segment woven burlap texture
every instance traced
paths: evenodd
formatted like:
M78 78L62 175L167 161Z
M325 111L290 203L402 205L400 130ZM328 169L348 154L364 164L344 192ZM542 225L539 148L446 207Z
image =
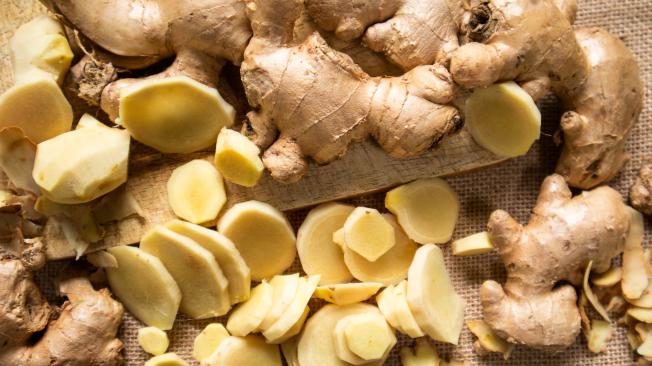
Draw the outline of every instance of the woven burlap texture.
M524 224L527 220L541 182L545 176L553 172L559 149L553 144L552 136L557 128L560 112L556 99L549 97L540 104L543 114L543 133L541 139L526 156L511 160L491 168L446 179L458 192L462 207L453 240L485 229L487 218L492 211L499 208L505 209ZM586 0L580 2L577 27L600 26L621 37L636 56L646 85L652 85L652 9L650 0ZM587 349L585 340L579 336L576 344L563 352L553 354L518 348L513 353L507 363L514 365L630 365L635 363L635 356L627 344L623 328L619 328L609 346L607 352L599 355L591 354ZM505 273L499 256L495 253L471 257L451 257L449 245L443 245L447 267L457 290L466 300L466 319L481 318L478 296L478 290L482 282L488 278L504 281ZM637 172L643 157L652 155L652 99L648 92L644 110L628 141L628 148L632 158L620 175L609 184L625 195ZM188 361L192 360L191 356L193 340L206 324L224 319L194 321L181 316L169 334L171 343L169 351L175 352ZM466 328L462 334L459 347L437 344L438 351L447 357L454 356L474 365L496 365L506 363L497 355L479 357L472 349L474 338ZM127 313L119 335L125 344L125 365L141 365L149 358L137 344L137 330L143 325ZM50 280L56 276L61 266L54 263L39 275L39 281L46 292L50 294L55 293ZM384 193L349 200L353 203L384 210ZM402 346L412 344L410 339L401 337L397 346L385 365L400 366L397 350ZM296 229L308 210L287 214ZM650 219L647 217L646 244L650 236ZM289 272L301 271L300 263L296 262ZM311 307L315 309L319 304L315 302Z

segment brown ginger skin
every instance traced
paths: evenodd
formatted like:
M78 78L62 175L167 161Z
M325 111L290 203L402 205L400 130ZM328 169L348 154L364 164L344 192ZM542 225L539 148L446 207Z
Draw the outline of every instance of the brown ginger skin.
M485 320L497 334L512 343L547 350L557 350L570 346L575 340L580 331L580 317L575 289L569 284L560 285L560 280L576 285L581 284L583 273L589 261L593 261L593 268L598 272L607 270L610 266L611 259L621 253L629 230L630 214L619 193L609 187L603 186L573 197L562 176L554 174L544 180L532 215L527 225L522 226L503 210L494 211L489 219L488 230L492 241L499 251L507 270L507 281L504 286L492 280L487 281L481 286L480 294Z
M652 215L652 158L648 158L643 162L638 175L633 185L630 190L630 199L632 206L641 212L647 215Z
M453 84L446 69L440 65L420 66L399 77L370 77L346 55L331 49L317 32L298 42L293 39L293 27L303 11L299 0L249 0L247 4L247 12L251 22L254 36L247 47L241 69L241 75L249 103L255 110L249 113L243 132L264 150L263 161L275 179L286 182L298 181L307 168L306 156L322 165L343 156L351 142L362 140L371 135L384 150L397 157L405 157L422 153L458 127L461 122L457 110L447 105L454 97Z
M577 39L585 54L590 67L588 78L582 86L574 92L562 94L562 99L567 110L563 115L560 123L563 134L563 149L557 165L556 172L564 176L571 186L586 189L594 187L614 177L630 157L625 150L626 138L639 117L643 103L644 88L637 64L632 54L619 38L599 28L587 28L575 31Z

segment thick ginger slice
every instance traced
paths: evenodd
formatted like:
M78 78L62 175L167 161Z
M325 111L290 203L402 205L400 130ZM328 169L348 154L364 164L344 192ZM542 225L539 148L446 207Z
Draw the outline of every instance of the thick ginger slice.
M156 356L165 353L169 345L169 340L166 332L156 327L146 327L138 329L138 336L137 340L142 349L146 352Z
M279 348L277 345L267 344L262 337L250 335L246 337L228 337L221 342L213 354L204 360L201 365L204 366L241 366L250 365L281 366L282 364Z
M195 339L193 345L193 357L198 361L202 362L215 351L223 340L230 336L225 327L220 323L210 323L205 327Z
M339 358L347 362L357 365L385 358L389 353L397 341L393 331L379 312L370 312L363 314L357 314L351 315L339 320L333 332L335 339L335 350Z
M641 212L647 215L652 215L652 159L648 158L642 164L638 175L634 183L630 189L630 199L632 206Z
M386 253L395 245L395 235L393 227L376 209L361 207L356 207L347 218L343 227L343 233L344 244L351 250L355 252L367 260L373 262Z
M608 187L600 187L572 198L572 194L561 175L551 175L544 180L533 213L527 226L522 226L504 211L499 210L492 213L488 225L488 231L491 239L501 255L507 269L507 281L504 287L494 281L487 281L481 286L480 297L486 323L502 338L512 343L544 349L558 349L571 346L580 330L580 317L575 289L568 285L556 286L562 280L578 285L582 283L583 273L589 261L593 260L593 267L598 273L609 269L611 259L623 251L630 224L630 214L619 193Z
M226 193L221 175L211 163L200 159L196 159L174 169L167 183L167 192L169 204L176 216L195 224L198 224L214 220L218 215L226 201Z
M303 10L300 0L274 0L270 1L250 0L247 4L247 13L251 22L254 36L247 47L241 73L249 103L256 109L249 113L243 131L264 151L263 162L275 179L286 182L297 181L307 170L306 156L321 164L331 162L345 153L350 143L362 140L370 135L391 155L399 157L413 156L423 152L459 127L461 120L456 109L446 104L451 102L454 94L452 82L446 69L440 65L420 66L400 77L374 78L365 73L346 55L333 50L318 33L314 33L298 44L293 37L293 27Z
M175 353L164 353L166 354L159 355L152 358L145 362L144 366L188 366L188 363L186 362L179 356Z
M488 233L484 232L476 233L460 239L453 241L451 246L452 254L456 256L462 256L477 255L487 253L493 251L494 247L490 240Z
M227 181L246 187L254 187L262 175L264 168L262 161L259 156L260 150L253 142L238 132L223 127L217 138L214 161L217 168Z

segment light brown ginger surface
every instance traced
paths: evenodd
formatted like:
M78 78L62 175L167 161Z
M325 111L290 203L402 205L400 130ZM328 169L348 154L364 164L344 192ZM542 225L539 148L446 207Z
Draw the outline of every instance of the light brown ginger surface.
M652 215L652 159L648 157L644 161L641 167L634 183L630 189L630 199L632 206L641 212L648 215Z

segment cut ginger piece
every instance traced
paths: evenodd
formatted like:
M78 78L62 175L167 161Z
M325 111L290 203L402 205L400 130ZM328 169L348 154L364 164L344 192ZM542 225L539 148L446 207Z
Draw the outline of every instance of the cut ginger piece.
M167 335L165 331L155 327L145 327L139 329L137 338L139 344L144 351L150 354L155 355L159 355L163 354L167 351L169 344L169 340Z
M628 309L627 310L627 315L637 320L645 323L652 324L652 309L633 306Z
M168 330L172 328L181 300L181 292L173 277L158 258L135 247L125 246L119 246L106 250L117 260L118 266L105 268L109 285L113 293L135 317L147 325L156 327L163 330Z
M386 253L395 245L395 236L393 227L377 210L365 207L356 207L347 218L343 227L343 234L344 244L351 250L355 252L367 260L373 262Z
M179 217L192 223L198 224L210 221L215 219L226 201L226 194L221 175L210 162L203 160L197 159L189 162L175 169L172 173L167 183L168 201L174 213Z
M512 344L499 337L484 320L471 320L466 323L469 329L477 338L479 344L482 349L491 352L502 353L504 360L508 359L514 347L514 344Z
M608 271L592 276L591 277L591 283L596 286L601 287L609 287L613 286L617 284L621 281L622 277L622 267L618 266L613 266Z
M299 273L283 275L275 275L269 283L273 287L272 302L265 317L260 325L260 329L267 329L280 318L283 313L290 305L294 300L298 292L300 281Z
M230 310L230 301L227 288L228 283L214 257L212 253L201 246L191 239L178 234L162 226L156 226L143 236L140 243L140 248L144 251L155 256L160 259L178 284L182 294L180 308L182 312L195 319L201 319L224 315Z
M501 157L513 157L523 155L527 152L535 141L539 139L541 124L541 114L531 96L513 81L495 84L485 88L477 88L465 103L465 125L474 139L480 146Z
M249 187L255 186L263 173L264 167L262 160L259 156L260 150L251 140L238 132L227 128L222 128L217 138L215 153L215 165L224 178L228 181L242 186Z
M130 140L128 133L124 130L107 127L90 115L86 114L81 117L76 129L62 134L38 144L34 163L33 178L40 188L42 194L52 201L64 204L75 204L89 202L115 189L126 182Z
M407 301L407 282L405 280L393 287L394 299L394 305L393 309L396 314L396 318L399 326L398 329L411 338L418 338L425 335L423 331L419 326L411 310Z
M39 188L33 178L32 174L36 152L36 145L26 137L21 129L17 127L10 127L6 128L0 128L0 168L15 187L21 189L37 194L39 192Z
M230 315L226 326L231 335L238 336L245 336L253 332L259 327L266 315L272 305L273 295L273 287L265 281L264 281L252 290L250 298L235 309Z
M116 259L113 255L106 251L99 251L91 253L86 255L87 261L96 267L101 268L108 268L106 267L116 268L118 267L118 263Z
M342 246L344 251L344 260L349 270L356 279L363 282L378 282L386 285L395 284L406 278L406 275L414 254L417 248L417 244L410 240L391 214L384 214L383 217L394 227L395 244L389 251L379 258L372 262L368 260L351 250L345 245Z
M281 273L291 266L296 255L296 239L292 227L283 213L266 203L252 200L235 204L221 217L218 223L218 230L233 242L250 269L252 280L259 281Z
M276 344L281 344L300 333L307 319L310 312L310 307L306 306L301 316L293 326L281 337L277 339L272 343Z
M386 194L385 201L386 208L396 216L401 226L410 238L420 244L435 243L447 243L451 238L459 215L459 202L456 192L441 178L429 178L427 179L420 179L393 189Z
M229 127L234 123L235 113L233 107L224 100L216 89L207 86L185 76L174 76L165 78L150 78L121 89L119 101L119 118L116 122L125 127L133 138L164 153L190 153L214 146L218 133L222 127Z
M610 322L610 319L608 313L604 307L600 302L597 296L592 290L589 284L589 278L592 265L594 261L589 261L589 262L586 268L583 280L583 292L589 302L598 313L608 322Z
M400 351L400 357L402 366L439 366L441 362L440 358L435 349L425 338L418 338L413 352L409 347L402 347Z
M159 355L152 358L145 362L144 366L189 366L188 363L184 361L181 357L174 353L164 353L166 354Z
M344 226L344 222L354 209L352 206L338 203L326 203L313 208L308 214L298 230L296 246L302 267L308 275L321 275L320 285L349 282L353 278L344 261L344 255L341 247L333 241L333 233Z
M398 330L402 333L406 333L400 326L396 310L395 311L396 304L394 288L394 285L389 285L382 291L376 296L376 302L379 309L389 324L394 328Z
M212 354L223 340L230 336L225 327L219 323L210 323L205 327L195 339L193 345L193 356L197 361L202 362Z
M337 356L342 360L355 365L361 365L373 361L377 361L386 358L392 348L396 343L396 337L382 315L378 312L369 312L367 313L350 315L339 320L337 323L333 332L335 349Z
M621 284L622 291L626 299L639 299L643 294L649 284L648 275L646 269L646 261L644 251L642 245L644 234L644 220L642 214L632 208L628 208L631 215L630 226L623 253L622 262L623 273Z
M228 288L231 304L239 303L248 299L250 295L250 271L244 260L231 240L216 231L194 224L178 220L172 220L164 225L169 229L193 240L212 253L228 281Z
M378 291L383 285L382 283L372 282L360 282L358 283L348 283L319 286L315 291L315 297L319 298L331 303L338 305L346 305L367 300L378 292Z
M285 335L301 318L307 305L315 290L320 277L319 276L309 276L305 278L301 278L295 298L276 321L267 328L263 329L262 333L268 343L279 343L283 340Z
M477 255L491 252L494 248L488 234L485 230L484 232L473 234L464 238L453 241L451 249L452 249L452 254L456 256L462 256Z
M213 354L212 354L202 362L202 366L266 366L282 366L280 351L278 345L269 344L265 343L264 339L258 336L250 335L246 337L239 337L231 336L223 340Z
M417 250L408 273L407 297L409 306L420 328L433 339L457 345L464 321L464 300L456 293L445 266L443 256L440 248L433 244L423 246Z
M613 337L613 329L611 325L608 321L600 320L593 320L591 323L591 328L587 335L588 347L591 352L596 353L601 353L606 351L609 340Z

